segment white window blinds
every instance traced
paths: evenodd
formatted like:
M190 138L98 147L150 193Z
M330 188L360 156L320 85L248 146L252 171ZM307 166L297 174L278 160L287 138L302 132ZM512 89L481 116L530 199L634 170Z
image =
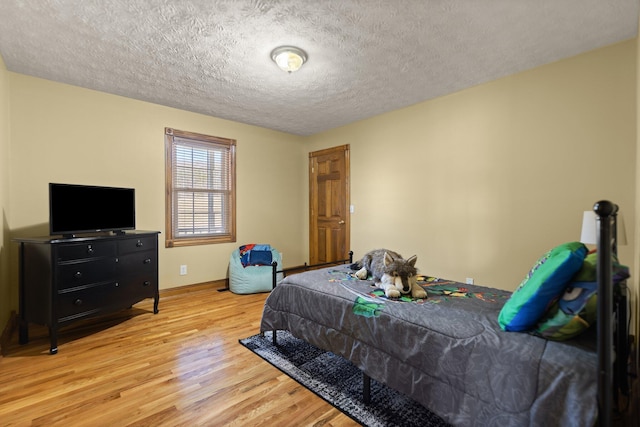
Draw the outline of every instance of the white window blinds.
M170 213L171 243L166 246L180 246L180 240L184 239L183 244L212 243L218 241L235 241L235 212L234 181L235 141L174 130L167 130L168 147L167 154L170 158L170 202Z

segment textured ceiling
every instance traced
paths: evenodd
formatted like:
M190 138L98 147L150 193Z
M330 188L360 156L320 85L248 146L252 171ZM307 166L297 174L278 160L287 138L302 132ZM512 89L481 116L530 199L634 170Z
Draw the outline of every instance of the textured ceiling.
M309 135L403 107L637 36L639 0L185 0L0 0L0 54L11 71L300 135ZM287 75L270 60L271 49L288 43L306 50L310 58L299 72Z

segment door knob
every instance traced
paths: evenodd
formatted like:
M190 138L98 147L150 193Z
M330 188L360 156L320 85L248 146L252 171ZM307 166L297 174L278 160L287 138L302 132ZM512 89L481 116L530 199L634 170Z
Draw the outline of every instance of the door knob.
M340 225L345 224L345 222L346 221L342 220L337 223Z

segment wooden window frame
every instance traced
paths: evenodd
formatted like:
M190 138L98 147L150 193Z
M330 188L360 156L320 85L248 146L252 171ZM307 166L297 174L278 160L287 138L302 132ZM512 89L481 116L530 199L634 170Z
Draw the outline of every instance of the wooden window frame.
M206 135L169 128L165 128L165 231L165 248L175 247L236 242L236 182L235 161L236 140ZM176 143L173 138L179 138L183 140L190 140L194 145L201 145L222 146L228 148L229 161L228 180L230 188L226 196L229 204L228 225L226 232L221 234L206 234L200 237L192 235L180 237L174 227L174 195L176 194L174 176L173 150Z

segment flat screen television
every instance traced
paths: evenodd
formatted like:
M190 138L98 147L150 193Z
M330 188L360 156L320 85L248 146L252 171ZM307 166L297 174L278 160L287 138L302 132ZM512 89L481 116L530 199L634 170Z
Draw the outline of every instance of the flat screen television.
M135 190L131 188L124 188L54 183L49 183L49 213L50 235L72 236L81 233L119 231L135 229Z

